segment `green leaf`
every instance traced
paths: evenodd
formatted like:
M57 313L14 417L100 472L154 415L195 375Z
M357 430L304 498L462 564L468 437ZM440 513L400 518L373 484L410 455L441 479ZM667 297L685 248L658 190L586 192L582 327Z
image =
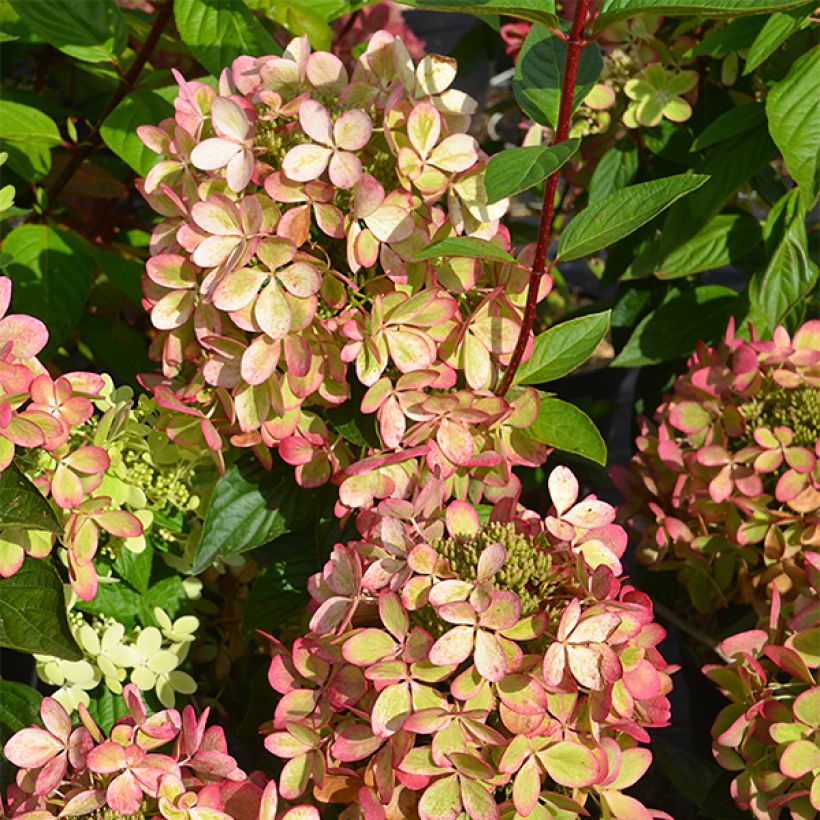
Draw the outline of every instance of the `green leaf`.
M685 290L671 289L659 307L644 318L635 329L624 347L612 363L612 367L637 367L685 357L692 353L697 341L714 342L724 334L727 322L739 303L738 294L729 288L717 285L705 285Z
M90 715L100 727L104 734L108 735L115 722L129 714L129 712L122 695L112 693L105 685L97 687L97 695L91 699L88 708Z
M253 582L248 599L243 609L242 634L245 639L250 638L257 629L269 631L278 629L303 609L309 598L306 588L307 579L321 567L312 556L296 554L291 560L280 562L264 567Z
M488 200L491 203L522 192L538 184L559 169L577 151L581 140L573 138L552 147L540 146L531 146L508 149L492 157L487 166L485 176L485 184Z
M30 726L40 724L39 707L43 696L33 688L24 684L6 680L0 680L0 743L4 744L12 734Z
M436 11L449 12L469 13L479 15L502 15L519 18L550 27L558 26L558 20L555 10L554 0L403 0L403 4L408 6Z
M149 585L153 561L153 550L149 545L140 553L135 553L126 547L122 547L113 564L114 568L119 575L140 593L147 593Z
M138 375L144 373L150 372L155 368L148 357L144 336L136 329L130 326L118 317L107 317L85 313L76 326L80 337L91 353L97 368L111 374L116 384L126 383L138 388Z
M173 116L174 111L173 102L180 90L177 85L150 91L146 90L131 93L106 117L100 132L103 139L107 146L141 176L145 176L161 157L146 147L136 133L136 128L141 125L158 123L162 119Z
M561 93L567 50L565 42L544 27L533 27L526 39L517 60L513 83L514 92L519 105L529 118L540 124L555 127L558 119ZM603 67L603 62L599 48L594 44L582 49L573 101L574 111L597 82Z
M127 45L127 26L123 15L115 0L11 0L11 5L26 25L46 42L68 55L82 61L96 63L115 61Z
M156 607L163 609L171 619L176 617L187 598L180 575L175 574L163 579L150 587L140 600L138 606L138 615L143 624L158 626L153 611Z
M639 154L637 146L632 139L624 138L607 151L599 161L596 166L591 179L588 193L590 202L602 199L606 196L629 185L636 176L639 166Z
M62 534L63 528L58 521L49 503L37 488L18 468L15 464L11 463L0 475L0 527L6 526L51 532L57 534Z
M95 598L90 601L77 601L74 606L81 611L102 617L112 617L123 624L127 630L133 629L137 622L140 600L140 595L123 582L116 582L112 583L100 583Z
M719 116L714 120L696 137L691 146L691 151L700 151L753 129L765 121L765 108L763 103L753 102L736 108L732 108Z
M526 431L528 436L553 448L582 456L605 467L607 459L607 449L604 440L595 424L584 411L574 405L554 397L547 397L542 394L540 398L539 415L532 427Z
M281 54L281 49L263 26L242 2L234 0L174 0L174 14L179 35L197 60L210 72L216 76L238 56L249 55L258 57Z
M656 270L646 270L638 266L630 267L620 279L624 280L633 279L652 274L663 280L668 280L720 268L738 261L755 247L761 240L761 227L757 220L746 212L718 214L710 223L691 239L670 253Z
M760 14L783 11L804 4L804 0L604 0L595 28L599 30L607 27L617 20L642 14L653 14L675 16L701 15L713 18Z
M600 342L609 330L611 314L610 310L586 315L555 325L536 337L532 355L527 361L523 362L515 377L514 384L541 384L561 378L574 370L590 358Z
M74 661L83 657L70 631L67 618L63 582L49 559L37 559L27 556L18 572L9 578L0 579L0 645L31 654L47 654Z
M487 259L518 265L517 259L494 242L472 237L451 237L432 244L417 254L415 259L427 259L441 257L463 257Z
M793 34L801 28L816 7L816 2L811 2L786 11L782 11L772 14L766 21L763 27L747 52L743 76L748 75L764 62Z
M37 179L47 174L51 167L50 148L61 144L62 140L55 122L46 114L32 107L3 99L0 103L0 147L7 152L9 166L22 177L30 180Z
M712 28L687 54L687 56L707 56L717 59L721 59L733 53L744 51L750 47L765 23L763 16L753 16L734 19L721 26Z
M766 110L771 135L783 155L787 170L800 188L804 209L809 212L816 202L820 188L820 97L817 91L817 79L820 74L820 44L794 62L786 77L769 92L766 104Z
M201 573L220 557L237 555L271 541L285 533L299 528L315 517L317 501L322 494L322 490L304 490L295 483L292 467L279 463L267 472L254 459L233 464L216 484L205 519L192 570L193 574Z
M818 277L818 268L809 256L808 241L804 214L793 191L787 197L785 226L780 234L779 239L765 269L757 272L752 278L749 285L749 294L752 314L757 322L764 319L769 331L773 331L796 308L812 293ZM773 209L770 219L778 217L779 211ZM767 232L771 228L767 223Z
M558 258L567 261L589 255L610 245L628 235L652 219L677 200L702 186L708 179L706 175L692 174L681 174L635 185L612 193L602 199L592 202L574 218L563 232L559 240Z
M684 794L698 807L702 807L712 785L720 774L720 769L714 764L677 747L653 738L652 745L653 756L662 771L679 793Z
M333 35L327 18L309 5L297 2L278 0L276 4L273 19L294 36L307 35L312 48L316 50L330 50L332 42ZM305 0L309 4L312 0Z
M3 244L3 250L15 258L6 271L14 284L13 303L15 311L32 315L42 320L49 329L50 340L40 357L46 362L68 336L81 316L92 281L94 264L87 245L76 233L46 225L22 225L9 233Z

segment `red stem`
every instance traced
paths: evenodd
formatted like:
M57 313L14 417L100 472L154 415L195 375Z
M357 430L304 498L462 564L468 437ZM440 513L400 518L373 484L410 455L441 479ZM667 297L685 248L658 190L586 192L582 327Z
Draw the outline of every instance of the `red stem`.
M496 392L503 396L509 390L516 372L521 363L535 319L539 286L546 269L546 259L551 233L554 211L554 204L560 171L556 170L546 181L536 249L529 281L525 311L517 342L508 367ZM557 126L552 145L560 144L568 138L572 117L574 96L581 53L587 42L582 36L589 16L590 0L578 0L575 11L570 35L567 41L567 50Z

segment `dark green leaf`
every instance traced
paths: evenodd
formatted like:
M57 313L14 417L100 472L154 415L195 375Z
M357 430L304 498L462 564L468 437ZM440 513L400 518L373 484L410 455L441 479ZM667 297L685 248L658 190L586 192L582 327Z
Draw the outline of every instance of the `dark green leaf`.
M64 531L47 500L32 482L22 474L15 464L11 463L0 475L0 527L11 526L18 528L37 530L60 534Z
M27 556L18 572L9 578L0 579L0 645L31 654L47 654L74 661L82 659L82 654L75 642L68 625L63 582L49 559L36 559Z
M812 209L820 192L820 98L817 88L817 79L820 74L820 44L797 60L791 68L787 76L769 92L766 105L770 133L783 155L787 170L800 188L804 208L807 212Z
M730 109L719 116L708 125L694 140L691 147L691 151L700 151L726 140L736 137L756 127L766 121L764 103L754 102Z
M126 704L122 695L112 693L105 685L98 687L96 696L92 698L88 706L89 713L102 730L104 734L108 734L116 721L129 714Z
M554 0L403 0L404 5L437 11L468 13L485 16L490 15L505 15L552 27L558 25L558 19L555 12Z
M138 615L144 625L158 625L154 615L154 609L158 607L164 610L172 620L176 617L187 598L180 576L174 574L154 584L141 598L138 605Z
M636 144L632 139L623 138L605 153L596 166L589 184L589 198L590 202L602 199L606 196L629 185L636 176L639 166L639 154Z
M0 744L4 744L12 734L30 726L40 724L39 707L43 696L34 689L21 683L4 680L0 680Z
M738 305L738 293L728 288L717 285L705 285L686 290L673 289L669 292L659 307L643 319L635 329L627 343L612 363L612 367L636 367L685 357L691 354L697 341L712 342L723 336L729 318Z
M87 313L82 316L77 326L81 338L92 354L97 368L111 374L117 384L127 383L134 387L138 385L137 378L139 374L151 372L154 368L147 354L144 336L138 331L119 319L113 319Z
M693 47L689 53L693 56L707 56L717 59L722 59L730 54L748 49L757 37L765 22L763 17L758 16L734 19L722 26L711 29L702 40Z
M150 580L153 561L153 550L149 545L140 553L134 553L129 548L122 547L113 564L115 571L136 590L141 593L147 592Z
M524 112L533 120L543 125L556 126L559 112L561 91L567 51L566 43L544 27L533 27L526 39L517 60L513 84L516 99ZM592 89L601 74L603 62L599 48L594 44L582 49L573 104L573 111Z
M279 463L267 472L253 459L232 465L216 484L203 526L201 538L193 564L193 573L198 574L208 568L215 559L225 556L237 555L271 541L285 533L301 527L315 516L317 499L321 496L321 490L306 490L298 487L293 476L293 467Z
M596 22L596 31L605 28L617 20L641 14L655 14L675 16L701 15L714 18L727 17L783 11L803 4L805 0L604 0L601 12Z
M559 241L558 258L567 261L589 255L610 245L628 235L652 219L677 200L702 186L708 179L706 175L692 174L681 174L635 185L614 192L602 199L592 202L574 218L563 232Z
M177 85L151 91L145 90L131 93L111 112L104 122L100 133L107 146L141 176L145 176L151 168L160 158L156 153L147 148L137 134L136 130L139 125L154 124L174 114L173 102L179 90Z
M97 63L114 61L126 47L128 34L125 19L115 0L12 0L12 6L25 24L34 32L51 45L68 55L82 61Z
M437 242L424 249L416 255L416 259L427 259L441 257L464 257L486 259L514 264L518 264L514 257L494 242L472 237L452 237Z
M590 358L600 342L609 330L611 311L589 314L555 325L536 337L532 355L527 361L523 362L514 379L514 384L541 384L561 378L574 370Z
M702 808L711 787L722 771L714 764L677 747L653 738L652 747L654 758L663 773L680 794L684 795L698 807Z
M770 16L749 49L747 55L743 74L748 75L769 58L790 36L801 28L816 7L816 3L812 2L789 10L777 12Z
M37 179L47 174L51 167L51 148L61 144L62 140L55 122L46 114L32 107L8 100L2 99L0 103L0 148L8 153L8 165L17 173L26 179Z
M93 260L87 250L87 244L77 234L47 225L23 225L10 232L3 243L3 250L13 256L15 260L7 267L7 272L14 284L13 305L17 312L29 314L41 319L48 326L50 339L41 356L44 361L48 360L69 335L83 311L93 275Z
M605 442L593 421L579 407L553 397L546 397L542 395L540 399L539 415L534 424L527 432L530 437L551 447L567 452L577 454L603 466L607 463L607 450Z
M508 149L492 157L487 166L485 176L485 184L488 200L491 203L522 192L538 184L560 168L577 150L580 144L580 139L571 139L552 147L540 146L531 146Z
M191 50L194 57L210 72L216 76L236 58L242 55L261 56L281 54L281 49L244 3L233 0L174 0L174 14L180 37Z
M140 595L123 582L100 583L95 598L90 601L79 601L75 604L75 608L93 615L112 617L124 625L127 630L131 630L136 624L140 601Z

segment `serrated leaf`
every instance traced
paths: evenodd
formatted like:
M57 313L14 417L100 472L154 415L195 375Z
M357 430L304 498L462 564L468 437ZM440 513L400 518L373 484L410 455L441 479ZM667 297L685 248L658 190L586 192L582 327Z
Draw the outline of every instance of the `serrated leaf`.
M697 341L712 342L723 336L729 318L739 305L739 294L729 288L717 285L705 285L685 290L671 289L659 307L644 318L635 329L624 347L612 363L612 367L637 367L685 357L691 354Z
M594 423L584 411L574 405L559 399L542 395L540 399L539 414L535 422L527 431L528 436L553 448L582 456L605 467L607 460L607 449L603 438Z
M674 16L702 15L706 17L717 18L759 14L781 11L804 4L804 0L604 0L595 28L600 30L623 18L643 14L652 14Z
M636 143L631 139L625 137L607 151L599 161L596 166L591 179L588 193L590 202L601 199L613 192L624 188L630 184L636 176L639 166L639 154Z
M3 99L0 103L0 148L7 152L9 167L25 179L38 179L46 175L51 167L51 148L61 144L62 140L56 124L48 115L33 107Z
M548 29L541 27L533 27L526 39L517 60L513 83L514 92L519 105L529 118L540 124L556 127L559 113L561 92L567 52L567 44ZM600 50L595 43L584 48L581 54L573 101L574 111L597 82L603 68L603 61Z
M550 147L544 146L530 146L508 149L492 157L488 163L485 173L485 184L488 200L491 203L522 192L538 184L556 171L572 157L580 145L580 140L574 138Z
M11 735L31 725L36 725L40 723L39 706L43 696L33 688L17 682L6 680L0 680L0 743L5 743Z
M49 559L37 559L27 556L18 572L9 578L0 579L0 646L8 647L22 652L52 655L72 661L82 659L82 654L73 638L68 623L63 582Z
M515 258L497 244L489 241L473 237L462 237L448 238L432 244L415 255L416 259L427 259L441 257L462 257L486 259L514 264L519 264Z
M114 568L119 575L140 593L144 593L148 590L153 562L153 550L149 544L141 553L135 553L126 547L122 547L113 564Z
M75 603L75 608L86 613L103 617L112 617L124 625L127 630L133 629L137 622L140 600L140 595L126 584L121 582L113 583L100 583L94 599L90 601L84 601L80 600Z
M153 611L156 607L163 609L171 619L176 617L187 598L180 576L175 574L161 580L153 585L143 594L138 603L137 611L140 619L144 625L153 625L158 626Z
M607 310L599 313L590 314L566 321L552 327L535 338L532 356L520 366L514 380L514 384L541 384L561 378L574 370L591 357L600 342L609 330L611 311Z
M708 180L708 176L696 174L681 174L635 185L613 192L603 199L592 202L574 218L563 232L559 241L558 258L567 261L589 255L610 245L637 230L679 199L700 187Z
M177 85L155 90L144 90L129 94L106 118L102 126L100 133L107 146L141 176L145 176L161 157L146 147L135 131L139 125L154 124L174 114L173 100L178 96L179 89Z
M112 62L121 54L127 45L128 32L125 19L115 0L11 0L11 5L26 25L41 38L64 53L79 60L94 63Z
M692 142L691 151L701 151L725 140L733 138L754 128L763 123L766 119L764 103L754 102L727 110L710 123Z
M558 25L558 20L555 10L554 0L403 0L403 4L411 7L446 12L470 13L483 16L490 15L501 15L519 18L551 27Z
M58 521L49 503L33 483L12 462L0 475L0 528L6 526L50 532L62 535L63 528Z
M769 58L788 38L802 27L816 7L816 3L811 2L786 11L776 12L769 17L749 49L746 58L743 76L748 75Z
M820 96L817 92L817 78L820 74L820 44L794 62L786 77L769 92L766 104L766 110L771 135L783 155L787 170L800 188L804 208L807 212L815 205L820 191L820 129L816 126L820 119Z
M237 555L271 541L283 534L303 526L315 516L316 504L323 491L302 489L296 484L291 466L278 464L269 471L264 470L254 459L233 464L216 484L204 522L201 537L193 563L193 573L197 574L207 569L216 558Z
M258 57L281 54L281 49L268 32L250 11L244 3L233 0L174 0L174 12L177 28L182 41L189 47L194 57L210 72L216 76L238 56L247 55Z

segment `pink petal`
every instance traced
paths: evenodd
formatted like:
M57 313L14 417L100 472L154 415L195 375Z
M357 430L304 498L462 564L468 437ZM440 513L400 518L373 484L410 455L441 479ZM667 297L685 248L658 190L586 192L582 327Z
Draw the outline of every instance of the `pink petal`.
M291 326L291 315L290 308L281 290L275 281L271 281L262 291L257 299L254 311L254 317L262 330L273 339L281 339L287 334Z
M248 150L242 150L235 155L230 161L227 166L226 173L226 179L229 187L235 192L240 192L244 190L250 181L253 174L254 166L254 158L252 152Z
M243 379L252 385L262 384L275 372L279 359L279 347L277 342L266 335L259 335L243 353L241 361L241 374Z
M45 325L40 320L30 316L17 314L11 314L0 320L0 348L4 347L8 342L12 342L12 354L19 359L27 359L35 356L44 348L48 341L48 331Z
M400 242L409 237L413 231L414 223L410 214L402 208L394 205L383 205L364 219L366 225L378 240L382 242Z
M333 138L336 146L346 151L354 151L362 149L369 142L372 132L372 122L366 113L359 109L353 109L345 112L337 118L333 128Z
M350 189L357 183L361 176L362 170L361 160L354 154L344 151L334 152L330 160L329 176L332 183L338 187L344 189Z
M222 97L216 97L213 101L211 110L212 122L216 131L222 136L241 142L247 137L250 127L247 116L241 107L235 101Z
M44 697L40 705L40 714L46 729L53 735L67 745L72 727L72 723L68 714L62 705L57 701L50 697Z
M139 519L133 514L123 510L113 510L100 513L94 516L94 520L104 529L113 535L124 538L128 538L137 537L143 533L143 527Z
M300 105L299 116L300 123L305 133L316 142L326 146L333 146L332 125L330 115L322 104L314 100L307 100ZM293 179L300 179L289 172L285 166L286 174Z
M331 149L312 144L302 144L290 149L283 159L282 166L284 172L292 180L303 182L311 181L320 177L327 167L332 154Z
M422 102L415 106L408 117L407 126L408 136L413 147L422 159L427 159L439 139L441 131L441 116L436 108L430 103Z
M6 744L3 750L5 757L14 765L23 768L38 768L45 765L54 757L64 750L63 744L46 730L35 727L29 727L21 730L14 734Z
M196 285L196 273L185 257L177 254L160 254L150 258L146 264L146 272L150 280L161 286L175 290L191 288Z
M216 267L224 262L235 248L240 244L241 240L239 236L218 236L214 235L207 238L197 246L192 256L192 261L200 267L209 268Z
M322 286L322 277L313 265L303 262L296 262L277 274L278 278L289 292L295 296L305 298L316 294Z
M490 681L497 682L503 680L507 670L507 661L506 656L496 637L489 632L479 629L476 633L474 659L476 668L481 676Z
M159 330L173 330L184 325L193 314L195 307L195 295L192 291L180 290L171 292L162 297L151 310L151 319L153 326ZM219 242L225 241L215 237Z
M316 89L340 92L348 83L348 74L341 60L333 54L326 52L318 52L310 55L307 61L306 72L309 81Z
M225 167L242 149L240 145L230 140L219 138L209 138L198 144L191 153L191 162L197 169L210 171Z
M558 466L550 474L548 480L548 490L553 504L559 517L573 506L578 497L579 489L578 481L570 469L564 466Z
M140 808L142 800L143 792L137 781L130 771L125 771L109 784L106 794L108 805L111 809L124 815L136 814Z
M471 626L461 625L453 628L440 637L430 649L429 658L430 662L437 666L446 666L463 663L473 652L474 630Z
M225 195L216 195L209 200L197 202L191 207L191 216L196 225L204 231L217 236L229 236L241 233L241 227L239 223L239 215L235 205Z
M86 764L91 771L100 774L107 774L120 771L125 767L125 751L121 745L112 741L106 741L90 751L86 758Z
M215 289L212 298L213 305L219 309L231 312L240 310L248 305L256 295L262 283L267 279L267 275L258 270L250 268L243 268L231 272L224 276Z
M457 173L467 170L478 161L477 144L474 138L466 134L453 134L440 143L433 151L429 158L429 163L437 168L450 173Z

